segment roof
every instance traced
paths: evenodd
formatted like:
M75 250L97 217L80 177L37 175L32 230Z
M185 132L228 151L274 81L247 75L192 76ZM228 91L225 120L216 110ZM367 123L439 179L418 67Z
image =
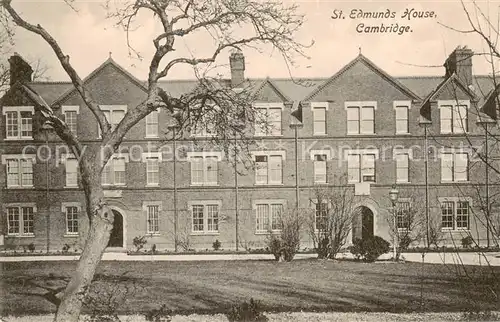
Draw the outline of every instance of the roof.
M357 61L362 61L400 89L412 96L423 100L428 97L445 81L445 77L437 75L423 76L400 76L392 77L379 68L372 62L363 55L358 55L356 58L331 77L303 78L253 78L247 80L251 87L255 89L269 83L279 93L289 101L303 101L325 86ZM75 90L71 82L45 81L36 81L28 84L32 90L38 93L50 105L62 100ZM177 80L173 79L171 80L160 80L158 85L170 95L176 97L186 94L195 89L200 80L192 79ZM109 58L84 79L85 82L97 76L106 65L111 64L124 74L133 82L138 84L141 88L146 89L146 82L138 79L128 72L111 58ZM475 77L473 92L479 97L485 97L494 87L493 82L491 77L486 75L479 75ZM223 80L229 86L231 80Z

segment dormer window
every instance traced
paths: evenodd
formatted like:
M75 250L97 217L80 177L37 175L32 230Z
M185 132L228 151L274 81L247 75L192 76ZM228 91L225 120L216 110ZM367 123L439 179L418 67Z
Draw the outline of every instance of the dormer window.
M100 108L103 112L108 122L111 126L111 131L114 131L118 125L124 117L127 111L127 106L125 105L100 105ZM99 136L101 136L101 132L99 127Z
M461 100L450 100L448 101L439 101L438 103L440 114L440 125L442 134L459 133L468 133L468 110L470 105L469 101Z
M255 106L255 136L278 136L282 135L282 111L285 106L281 103L256 103Z

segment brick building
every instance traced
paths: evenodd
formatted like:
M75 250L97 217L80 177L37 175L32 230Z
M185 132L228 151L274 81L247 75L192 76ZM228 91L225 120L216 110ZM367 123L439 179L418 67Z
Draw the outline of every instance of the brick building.
M131 249L134 237L148 235L148 245L156 244L157 249L174 250L176 235L180 248L209 249L217 238L224 249L263 248L269 229L276 228L273 216L285 209L296 208L317 216L314 189L342 188L353 189L360 212L353 225L352 238L375 234L391 240L388 223L392 209L389 192L395 183L399 191L398 207L425 206L426 225L436 225L442 244L460 243L462 237L469 234L482 245L493 244L493 235L488 233L483 204L486 192L492 195L498 191L498 175L492 170L486 180L486 167L477 157L474 147L484 146L486 135L485 127L494 132L496 115L479 113L487 102L494 83L488 76L472 76L472 52L466 48L457 48L446 61L443 76L392 77L361 54L330 78L304 79L245 79L245 60L241 53L233 53L230 58L231 74L226 86L249 82L257 94L255 106L265 112L270 127L264 129L256 125L253 133L258 143L250 153L256 169L247 169L238 164L240 175L222 152L201 147L204 143L203 133L196 133L172 140L171 121L165 111L153 113L135 125L127 135L120 149L103 172L102 184L116 219L109 247ZM32 68L17 54L10 58L11 70L11 87L0 101L2 120L0 126L0 198L2 213L1 228L5 245L12 248L33 243L38 250L61 250L65 243L73 248L82 248L88 222L84 211L84 197L78 177L77 164L51 129L41 124L37 107L39 95L62 116L83 144L97 144L100 134L94 118L70 83L31 81ZM146 96L145 85L110 58L85 78L85 84L112 124L117 124L128 110L141 103ZM168 80L159 84L171 95L178 96L194 88L197 82ZM311 247L311 239L304 228L301 247ZM494 160L495 149L490 149L488 157ZM498 216L493 206L489 217ZM177 158L172 158L175 144Z

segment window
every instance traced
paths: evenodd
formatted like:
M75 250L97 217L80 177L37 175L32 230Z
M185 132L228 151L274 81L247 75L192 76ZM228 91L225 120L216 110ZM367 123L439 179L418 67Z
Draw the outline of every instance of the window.
M147 159L146 157L147 178L147 185L153 186L155 185L159 185L159 162L158 158L154 157L148 157Z
M192 152L188 154L188 158L191 163L191 185L218 185L218 162L221 161L222 154L218 152L214 153L200 153Z
M468 169L469 157L468 153L464 152L442 152L441 155L441 180L445 182L451 182L468 181Z
M127 111L127 106L125 105L100 105L100 107L104 114L108 122L111 126L111 131L115 131L114 130L124 117ZM101 136L101 132L99 128L99 136Z
M191 203L192 217L192 233L219 233L219 220L220 202L216 201L199 201Z
M396 134L408 134L409 132L409 112L410 102L400 102L396 101L395 103L394 101L395 116L396 122Z
M403 153L397 152L395 157L396 161L396 182L409 182L409 154L407 153Z
M410 219L411 221L410 214L410 202L402 201L401 201L396 204L396 225L398 230L409 230L410 228Z
M347 118L347 134L371 134L375 133L375 117L376 102L346 102Z
M31 205L6 205L7 221L7 231L8 235L13 236L34 236L34 214L36 210L35 206Z
M71 132L75 135L77 135L77 116L79 112L79 106L61 106L61 111L64 117L64 120L68 127Z
M255 159L255 176L256 184L282 184L282 165L284 158L284 154L280 152L278 154L270 153L263 155L254 155Z
M77 187L78 185L78 160L76 159L68 159L65 161L66 175L66 187Z
M102 185L126 185L126 166L127 158L123 156L114 156L109 159L106 165L102 171Z
M469 216L470 202L466 200L454 199L453 200L443 199L445 200L440 200L441 204L441 228L444 230L457 230L461 229L470 230L470 218Z
M254 207L256 211L256 233L266 233L270 231L277 231L281 229L281 218L283 211L283 201L257 201Z
M376 155L369 153L350 153L347 158L348 164L348 181L352 183L361 182L375 182L375 161Z
M463 133L468 132L468 113L469 101L439 101L441 133Z
M325 154L318 154L314 155L314 182L317 183L326 183L327 181L327 155Z
M328 217L328 204L325 202L317 202L315 205L315 230L318 230L323 231L327 229Z
M145 204L147 221L147 233L150 234L160 234L159 225L160 205L158 204Z
M159 112L157 111L153 111L147 115L146 118L146 137L153 138L159 137L158 136L158 127L159 121L158 123Z
M2 155L2 163L6 164L7 172L7 188L14 188L33 187L33 164L36 156L24 155Z
M32 134L32 119L34 111L34 108L29 106L3 106L3 115L5 115L5 119L6 137L7 140L29 140L33 139Z
M313 114L313 131L314 135L325 135L326 133L326 113L327 111L328 103L324 102L326 103L311 103Z
M282 114L283 104L264 104L262 105L256 105L255 118L255 136L278 136L282 134Z
M78 235L79 231L78 220L79 210L79 206L75 205L69 205L71 204L64 205L63 203L63 210L65 214L66 220L66 235Z

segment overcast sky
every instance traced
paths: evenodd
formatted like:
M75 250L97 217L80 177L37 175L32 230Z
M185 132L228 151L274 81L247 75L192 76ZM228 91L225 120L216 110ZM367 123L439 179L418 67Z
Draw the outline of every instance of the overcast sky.
M471 34L461 34L443 27L439 23L459 29L469 29L460 1L423 1L419 2L389 1L314 1L304 0L297 2L306 19L297 40L305 44L314 43L306 52L310 59L299 58L289 71L281 56L268 50L263 53L245 50L247 77L289 77L291 73L295 77L329 77L356 56L361 48L362 53L391 75L439 75L444 74L443 61L457 45L466 45L477 53L484 50L478 36ZM13 0L13 5L26 20L43 26L56 38L78 72L84 77L109 57L110 51L115 60L140 79L147 79L148 63L154 48L151 40L158 30L157 22L150 16L141 16L141 27L133 34L133 45L146 58L142 61L129 58L124 32L104 17L105 12L100 1L76 1L77 14L59 0ZM65 74L48 45L38 37L17 28L15 50L30 60L41 58L49 68L47 76L52 80L66 80ZM361 23L371 26L398 24L411 27L411 31L402 35L396 33L382 34L357 33L356 28ZM177 42L178 54L201 53L208 45L206 37ZM352 9L367 11L396 11L396 19L352 19L348 17ZM434 11L438 18L408 20L401 18L406 8L418 11ZM475 74L488 74L492 69L483 57L474 57L474 70ZM190 68L176 68L168 75L170 79L193 78ZM497 18L499 2L481 2L481 8L492 16ZM331 18L335 9L343 11L346 19L335 19ZM228 64L227 52L219 58L218 64ZM228 65L218 70L228 76Z

